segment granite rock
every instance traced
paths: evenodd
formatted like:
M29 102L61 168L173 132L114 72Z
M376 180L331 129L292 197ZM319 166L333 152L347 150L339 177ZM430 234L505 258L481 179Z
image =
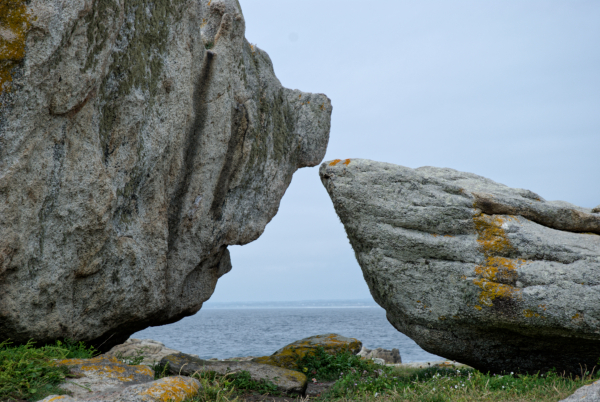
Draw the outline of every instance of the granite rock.
M268 54L245 39L245 23L238 0L12 0L10 18L0 14L3 39L0 48L0 197L0 341L10 339L18 344L35 338L39 345L60 338L86 341L105 351L125 341L131 334L149 326L167 324L196 313L213 292L218 278L232 269L227 246L245 244L258 238L274 215L296 169L318 164L326 153L332 107L327 96L282 88Z
M373 349L373 350L363 347L361 350L357 355L358 355L366 359L374 359L376 358L381 359L387 364L398 364L402 363L401 357L399 351L396 347L391 350L380 348Z
M584 386L578 389L575 393L559 402L600 402L600 380L595 382Z
M137 339L131 338L122 344L114 346L112 349L103 355L131 360L137 357L144 357L140 364L152 365L157 363L164 357L171 354L179 353L179 351L166 347L163 343L150 339Z
M296 363L298 359L304 357L305 355L314 353L317 348L322 347L327 353L336 353L346 351L356 354L361 350L362 342L354 338L350 338L335 334L326 334L313 336L296 341L278 350L269 356L258 357L252 360L254 362L282 367L293 370L298 368Z
M480 176L449 169L426 167L414 169L391 164L358 159L322 163L320 170L321 179L343 224L374 299L386 310L388 319L395 328L409 336L428 352L467 364L482 371L545 371L552 368L577 374L580 370L580 364L595 367L600 350L600 217L589 209L558 201L549 202L531 191L511 188Z
M149 382L142 384L132 385L122 389L102 392L93 392L86 395L76 395L72 396L64 395L52 395L45 398L40 402L144 402L180 402L191 399L200 389L200 382L196 379L188 377L178 376L172 376Z
M101 355L97 357L89 359L66 359L57 361L56 365L68 366L71 373L75 378L70 378L60 385L60 388L70 392L74 398L86 398L91 395L97 396L99 394L112 394L120 392L129 386L147 383L154 381L154 371L150 368L144 365L129 365L124 363L113 357Z
M245 371L249 373L252 380L257 381L269 381L277 386L278 391L288 394L304 394L307 386L307 379L305 375L299 372L269 365L246 361L225 361L203 360L193 356L181 353L167 356L161 360L160 364L164 366L168 364L169 370L172 374L176 374L191 375L197 372L215 372L221 375Z

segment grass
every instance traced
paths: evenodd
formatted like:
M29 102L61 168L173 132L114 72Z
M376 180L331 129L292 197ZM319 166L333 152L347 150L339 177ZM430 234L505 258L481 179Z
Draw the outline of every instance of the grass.
M332 355L319 347L314 354L297 358L298 369L307 375L310 381L335 381L334 385L322 396L310 399L325 402L367 401L388 402L418 401L423 402L441 402L500 401L523 402L528 401L555 402L572 394L576 389L597 379L595 368L589 372L582 369L581 375L573 377L565 376L555 372L529 375L508 373L503 375L485 374L473 369L462 369L433 367L425 369L403 368L380 366L346 351ZM53 359L78 358L89 358L98 354L93 348L89 348L82 342L57 342L53 345L34 347L34 342L30 341L25 345L13 346L8 342L0 342L0 401L21 400L37 401L49 395L67 393L57 386L70 376L68 367L53 365ZM201 383L200 391L193 398L189 398L184 402L235 402L250 394L281 396L276 387L271 381L253 381L248 372L220 375L213 372L193 374ZM168 376L168 367L153 365L156 379ZM124 360L131 364L141 361L144 353L140 352Z
M68 341L62 342L58 341L53 345L48 345L40 347L34 347L34 341L29 341L26 345L14 346L8 341L0 342L0 400L4 401L17 400L38 400L53 394L63 394L67 393L56 386L70 376L68 367L54 365L53 359L80 358L90 358L98 353L93 347L88 348L83 342L76 343Z

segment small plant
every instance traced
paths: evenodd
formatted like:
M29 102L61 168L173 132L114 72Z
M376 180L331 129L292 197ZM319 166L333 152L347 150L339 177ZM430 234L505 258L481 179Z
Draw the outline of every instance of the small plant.
M159 364L161 363L157 363L150 365L150 367L154 372L154 379L157 380L166 377L170 375L169 370L169 364L167 361L167 364L163 365Z
M53 360L71 358L89 358L95 356L98 352L92 347L86 347L83 342L75 342L67 340L64 342L58 341L53 345L47 345L38 348L34 347L35 342L30 340L27 344L13 347L10 341L0 342L0 401L20 399L38 400L52 394L66 394L65 390L56 387L71 375L68 367L55 365Z
M211 384L219 384L222 388L223 391L230 391L234 394L238 394L251 392L263 395L279 395L280 393L273 382L264 380L256 381L252 379L250 373L246 371L236 372L232 372L222 375L212 372L198 372L191 375L202 382L207 382Z
M365 370L371 371L376 368L382 366L376 366L372 361L364 360L347 350L333 354L328 352L322 347L318 347L314 353L305 355L297 360L297 366L303 373L312 378L316 378L319 381L331 381L339 379L341 373L348 373L352 370L364 371Z
M123 356L123 352L119 352L115 353L115 357L119 360L120 360L124 363L130 365L137 365L141 364L144 360L146 356L144 355L146 347L141 347L143 348L140 348L135 351L135 355L131 356Z
M208 50L212 49L214 46L214 42L210 41L211 42L206 42L205 45L205 49Z

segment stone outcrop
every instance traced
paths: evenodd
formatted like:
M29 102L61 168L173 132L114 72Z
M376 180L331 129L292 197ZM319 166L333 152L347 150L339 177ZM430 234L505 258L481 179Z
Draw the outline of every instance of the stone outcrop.
M244 362L203 360L193 356L182 353L167 356L161 360L160 364L164 366L168 366L170 373L175 374L192 375L197 372L213 372L222 375L239 373L245 371L249 373L252 381L269 381L276 385L279 392L290 394L304 394L307 386L307 379L305 375L299 372L269 365L245 361Z
M150 339L140 339L130 338L127 341L120 345L116 345L103 355L131 361L131 360L142 357L143 359L140 364L152 365L157 364L160 360L166 356L181 352L167 347L163 343Z
M578 389L575 393L559 402L600 402L600 380L595 382L584 386Z
M61 338L87 341L105 351L145 327L170 323L197 312L211 295L219 277L232 269L227 246L245 244L258 238L277 211L280 200L297 168L317 165L325 155L332 107L327 96L283 88L275 75L269 55L244 39L245 24L238 0L13 0L0 7L0 274L0 338L22 343L34 338L39 344Z
M377 348L372 350L367 348L363 346L361 350L357 355L362 357L366 359L379 359L383 360L385 364L398 364L402 363L401 357L399 351L399 349L395 348L389 350L381 348Z
M417 169L360 159L330 161L321 165L320 175L346 231L373 297L387 312L387 318L395 328L409 336L428 352L464 363L483 371L544 371L554 368L580 374L580 364L595 367L600 352L600 216L587 209L564 202L549 202L531 191L511 188L474 174L448 169L425 167Z
M112 394L120 392L129 386L147 383L154 380L154 371L150 368L144 365L128 365L113 357L109 357L103 355L89 359L68 359L60 360L55 364L69 367L71 374L76 378L70 378L59 387L69 392L73 397L82 398L95 395L107 393Z
M326 334L313 336L296 341L278 350L269 356L258 357L252 360L254 362L281 367L293 370L298 368L296 363L298 359L304 357L305 355L314 353L317 348L322 347L327 353L337 353L347 351L356 354L362 349L362 342L354 338L350 338L335 334Z
M68 395L52 395L45 398L40 402L130 402L181 402L185 400L190 400L200 390L200 382L195 378L179 376L162 378L158 380L136 385L132 385L118 391L94 392L70 396Z

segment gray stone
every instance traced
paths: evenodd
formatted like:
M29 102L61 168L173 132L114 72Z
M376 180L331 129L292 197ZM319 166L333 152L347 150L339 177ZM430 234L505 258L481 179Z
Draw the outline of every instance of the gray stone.
M367 359L372 359L376 358L381 359L387 364L397 364L402 363L401 357L399 351L396 347L391 350L387 350L382 348L378 348L371 350L364 347L361 350L357 355L358 355Z
M597 381L591 384L587 385L580 388L572 395L558 402L600 402L600 381Z
M275 75L269 55L244 39L245 23L238 0L125 0L103 1L77 0L18 0L24 5L13 12L25 22L15 25L18 49L0 68L0 326L0 341L9 339L18 343L34 339L40 344L62 338L87 341L106 351L127 339L133 333L147 327L170 323L197 312L213 292L218 278L232 269L227 246L245 244L258 238L278 210L279 203L297 168L319 164L324 155L329 136L331 105L327 96L283 88Z
M594 208L592 210L593 213L600 213L600 205L599 205Z
M160 402L164 401L177 402L181 402L189 399L196 395L200 388L200 383L197 379L181 376L172 376L149 382L142 384L134 385L118 390L90 393L86 395L60 396L52 395L45 398L40 402L101 402Z
M114 346L112 349L104 354L106 356L113 356L120 359L125 359L130 361L138 357L144 357L140 364L153 365L159 362L164 357L171 354L179 353L179 351L166 347L163 343L149 339L137 339L131 338L122 344Z
M193 356L181 353L166 356L161 360L160 365L167 365L171 374L178 374L191 375L197 372L215 372L222 375L247 371L250 375L252 380L257 381L270 381L277 386L278 391L288 394L304 394L307 386L307 379L305 375L299 372L271 365L245 361L223 361L203 360Z
M511 188L474 174L432 167L411 168L366 160L355 159L321 164L321 179L344 226L373 297L387 312L387 318L397 329L410 337L428 352L464 363L483 371L544 371L552 368L577 374L581 364L594 367L600 352L600 217L587 209L564 202L548 202L530 191Z
M129 365L122 362L113 357L101 355L97 357L89 359L68 359L56 361L58 365L68 366L75 378L69 378L62 383L59 387L71 393L73 397L81 398L85 398L102 394L112 394L120 392L127 387L134 385L147 383L154 380L154 371L149 367L142 365Z

